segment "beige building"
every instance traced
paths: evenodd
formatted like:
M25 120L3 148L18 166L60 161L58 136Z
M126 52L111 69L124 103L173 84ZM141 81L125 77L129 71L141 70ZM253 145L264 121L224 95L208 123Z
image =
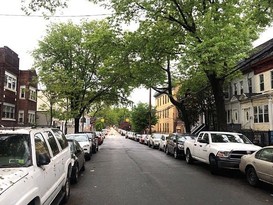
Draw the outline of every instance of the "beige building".
M155 125L154 130L156 132L165 133L169 134L170 133L178 132L180 133L184 133L185 131L183 123L178 117L178 113L177 109L171 102L169 98L166 94L161 94L157 93L154 95L155 99L156 112L158 119L158 123ZM177 89L173 92L177 91Z

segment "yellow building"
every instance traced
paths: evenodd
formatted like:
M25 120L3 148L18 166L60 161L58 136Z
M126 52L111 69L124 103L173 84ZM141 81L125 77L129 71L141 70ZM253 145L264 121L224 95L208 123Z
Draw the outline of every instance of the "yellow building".
M185 132L184 125L182 121L178 118L178 111L176 107L172 104L168 96L165 94L156 93L154 96L155 98L156 114L158 118L158 121L154 128L154 131L157 132L163 133L167 133L167 134L176 132L183 133Z

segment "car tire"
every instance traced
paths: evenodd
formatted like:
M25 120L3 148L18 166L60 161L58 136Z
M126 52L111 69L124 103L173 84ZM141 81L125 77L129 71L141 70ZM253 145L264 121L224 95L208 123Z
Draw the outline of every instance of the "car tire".
M177 149L174 149L174 158L177 159L179 158L177 151Z
M80 171L85 171L85 163L84 163Z
M211 174L212 174L214 175L219 173L218 162L215 156L211 154L209 157L210 168Z
M193 159L191 153L189 149L188 150L187 148L186 153L185 159L187 164L192 164L193 163Z
M248 169L247 167L246 174L246 178L248 182L251 186L257 186L259 183L259 179L254 168L255 167L249 167Z
M71 178L67 177L65 184L62 188L62 191L64 194L62 201L62 204L64 204L68 202L70 195L70 179Z
M153 142L152 147L153 150L155 147Z
M79 179L79 168L77 164L74 168L73 172L74 174L71 178L71 182L74 184L78 183Z
M168 148L168 146L166 146L165 149L165 154L168 155L170 154Z

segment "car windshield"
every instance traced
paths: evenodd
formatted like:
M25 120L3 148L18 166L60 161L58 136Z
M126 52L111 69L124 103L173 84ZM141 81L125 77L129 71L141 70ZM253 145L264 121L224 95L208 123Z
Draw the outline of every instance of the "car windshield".
M211 136L212 142L217 143L239 143L252 144L252 143L245 135L241 134L236 134L220 133L214 133L216 134L211 134Z
M0 137L0 168L22 167L26 167L31 165L32 163L31 159L30 138L28 134L1 134Z
M84 142L88 141L88 136L86 135L67 135L67 137L66 135L67 139L74 139L78 141L79 142Z
M153 138L158 139L160 139L162 135L158 134L154 134L153 137Z
M184 142L186 140L190 140L195 139L195 136L187 135L185 136L178 136L178 140L177 138L178 142Z

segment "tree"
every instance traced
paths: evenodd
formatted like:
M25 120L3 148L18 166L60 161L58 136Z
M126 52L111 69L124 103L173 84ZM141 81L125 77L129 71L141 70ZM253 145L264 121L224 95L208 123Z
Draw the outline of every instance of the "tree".
M149 128L149 124L150 124L149 120L149 116L151 116L151 125L155 125L157 122L156 112L155 108L152 108L150 111L149 105L146 103L138 103L133 109L131 113L131 120L132 128L135 132L142 133Z
M49 92L53 92L57 99L68 99L70 114L75 119L75 132L79 132L79 121L85 110L89 108L91 104L105 101L109 104L110 102L115 103L126 100L126 97L131 90L130 86L131 82L128 78L127 67L126 54L123 52L124 48L122 36L118 30L111 29L109 25L106 21L94 21L90 22L83 22L79 25L74 25L72 22L56 24L52 24L47 31L47 34L39 44L38 48L34 50L33 54L35 61L35 65L39 72L40 81Z
M148 22L155 24L163 24L173 31L173 37L179 44L181 59L180 57L181 69L190 69L197 72L201 71L206 75L211 87L215 102L217 117L217 129L222 130L226 130L226 117L224 99L224 84L228 74L232 72L239 61L245 58L248 54L252 47L252 42L258 38L259 32L272 22L272 4L270 0L264 0L260 1L252 0L231 0L215 1L194 0L178 1L174 0L170 1L151 1L146 0L139 2L131 0L116 0L111 2L104 0L94 0L91 2L102 2L115 10L115 15L117 21L129 22L131 21ZM158 32L155 37L166 34L163 29L163 32ZM145 71L146 75L150 72Z

